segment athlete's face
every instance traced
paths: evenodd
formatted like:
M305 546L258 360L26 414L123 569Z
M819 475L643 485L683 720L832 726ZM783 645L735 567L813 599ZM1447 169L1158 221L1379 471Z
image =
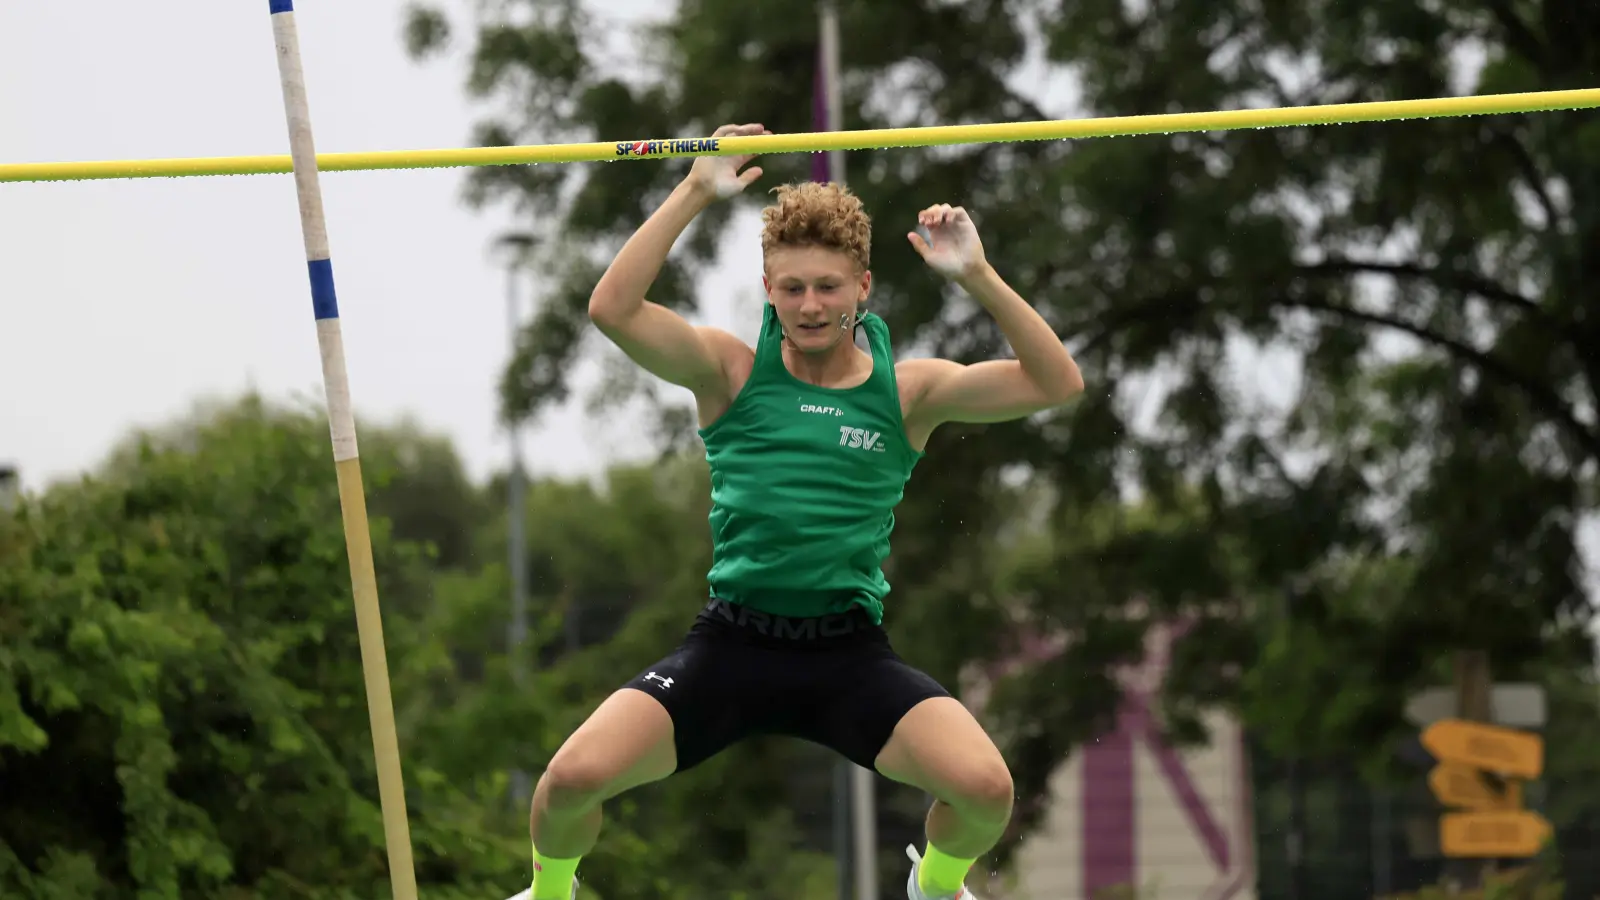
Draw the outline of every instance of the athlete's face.
M848 325L870 293L871 275L869 271L857 271L854 261L845 253L818 247L780 247L767 252L763 282L769 298L791 343L802 352L817 353L829 351L843 342L849 343L852 330Z

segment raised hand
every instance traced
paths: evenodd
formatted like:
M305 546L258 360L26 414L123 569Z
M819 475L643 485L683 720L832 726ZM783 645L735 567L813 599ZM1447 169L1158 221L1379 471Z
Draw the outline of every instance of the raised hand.
M758 165L740 170L754 158L753 154L731 156L702 156L695 159L688 178L697 186L710 192L719 198L726 199L741 192L764 173ZM720 126L711 136L717 138L735 136L745 136L771 134L762 124L733 125Z
M915 232L907 234L911 244L931 267L946 277L957 277L977 272L986 262L983 248L975 227L968 213L961 207L939 204L923 210L918 216L918 225L927 231L931 242Z

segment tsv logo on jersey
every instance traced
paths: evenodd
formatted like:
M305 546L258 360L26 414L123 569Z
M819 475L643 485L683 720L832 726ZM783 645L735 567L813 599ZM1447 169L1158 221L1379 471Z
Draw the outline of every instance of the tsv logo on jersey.
M882 442L880 432L846 426L840 426L840 446L845 446L864 449L874 452L885 452L886 444Z
M844 415L844 411L839 408L831 406L821 406L802 403L799 408L800 412L841 417Z
M635 156L642 157L662 154L714 152L718 149L720 139L712 138L701 139L663 140L617 142L616 147L616 157Z

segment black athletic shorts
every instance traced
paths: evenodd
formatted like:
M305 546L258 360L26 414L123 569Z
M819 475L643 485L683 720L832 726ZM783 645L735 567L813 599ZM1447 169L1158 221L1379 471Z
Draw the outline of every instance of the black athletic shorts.
M902 717L922 700L950 695L937 681L904 662L892 649L887 634L861 610L815 618L780 618L714 598L698 615L688 634L674 652L643 670L625 686L649 693L664 705L673 720L678 771L687 771L747 736L773 734L802 738L831 749L869 770Z

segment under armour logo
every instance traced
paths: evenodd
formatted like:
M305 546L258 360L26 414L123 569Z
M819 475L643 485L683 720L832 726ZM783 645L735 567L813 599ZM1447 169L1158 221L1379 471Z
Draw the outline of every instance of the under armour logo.
M670 689L674 682L674 678L660 676L656 673L652 671L645 676L645 681L657 681L666 689Z

